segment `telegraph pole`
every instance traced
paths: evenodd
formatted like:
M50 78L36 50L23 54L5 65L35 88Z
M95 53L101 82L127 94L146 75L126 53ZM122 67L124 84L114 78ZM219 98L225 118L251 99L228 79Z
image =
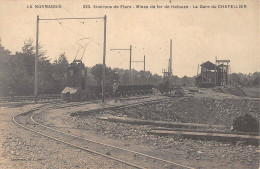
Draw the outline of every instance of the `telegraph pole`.
M197 72L197 76L198 78L199 69L199 65L198 63Z
M142 61L131 61L134 62L138 63L143 62L144 64L144 72L145 70L145 54L144 56L144 60Z
M35 72L34 87L34 100L36 104L38 99L38 97L37 99L38 93L38 47L39 49L38 44L39 28L39 15L37 15L37 21L36 26L37 24L36 28L37 26L36 31L36 46L35 61Z
M145 71L145 54L144 56L144 73Z
M217 86L217 67L216 69L217 61L217 57L215 57L215 61L216 59L215 64L215 86Z
M132 46L131 44L129 49L110 49L111 51L114 50L129 50L130 54L129 65L129 84L131 84L131 70L132 56Z
M107 17L105 14L104 19L104 41L103 56L103 65L102 80L102 102L104 102L105 94L105 70L106 66L105 64L106 48L106 23Z
M142 61L130 61L133 62L137 62L135 63L143 62L144 64L144 73L145 71L145 54L144 56L144 60Z
M131 85L132 84L131 81L131 67L132 57L131 59L132 55L132 45L130 45L130 58L129 71L129 84Z
M169 66L170 68L169 67L170 71L170 76L172 76L172 38L170 41L170 61Z
M102 85L102 100L104 103L104 98L105 90L104 85L105 87L105 66L106 44L106 24L107 16L101 17L79 18L57 18L43 19L39 19L39 15L37 15L37 20L36 37L36 46L35 63L35 72L34 87L34 91L35 103L37 103L38 89L38 48L39 30L39 21L42 20L54 21L55 20L77 20L81 19L88 20L88 19L92 20L96 20L100 19L104 20L104 40L103 63L103 69L102 76L103 80Z
M232 83L232 81L231 76L232 78L231 69L231 65L230 67L230 86Z

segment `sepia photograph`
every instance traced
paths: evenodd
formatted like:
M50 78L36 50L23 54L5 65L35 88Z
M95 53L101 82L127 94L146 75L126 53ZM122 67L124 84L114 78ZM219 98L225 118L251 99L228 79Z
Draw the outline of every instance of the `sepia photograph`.
M0 0L0 169L124 169L244 169L260 169L260 132L259 128L260 110L260 0L106 0L45 0Z

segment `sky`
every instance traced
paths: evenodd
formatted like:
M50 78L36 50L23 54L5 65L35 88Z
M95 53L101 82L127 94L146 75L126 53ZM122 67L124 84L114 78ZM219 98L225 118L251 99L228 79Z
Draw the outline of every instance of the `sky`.
M30 39L36 40L36 18L38 14L41 19L60 18L103 17L107 14L106 37L106 65L113 68L115 67L129 69L129 51L117 51L109 49L128 49L132 44L132 61L142 61L145 54L146 58L146 70L156 74L162 75L162 69L167 68L170 55L170 40L172 39L173 74L180 76L193 76L197 74L198 64L208 61L215 62L215 58L220 59L230 60L231 72L252 73L259 70L259 41L260 37L259 30L259 10L260 4L259 0L219 1L192 0L188 1L177 0L165 1L147 1L143 0L135 1L69 1L65 1L55 0L51 1L13 0L0 0L0 29L1 45L13 53L21 50L25 40ZM104 27L103 19L79 20L54 20L52 21L40 20L39 25L39 42L47 52L46 56L52 61L58 58L60 54L65 52L70 63L76 58L79 59L83 56L82 60L85 65L89 67L102 62L103 57ZM196 8L192 7L197 5L217 5L246 5L248 8L218 8L214 9ZM94 8L93 5L118 5L131 6L131 9L127 8L110 9ZM57 9L35 8L35 5L61 5L62 7ZM162 8L136 9L136 5L145 5L143 6L160 5L164 7ZM171 6L171 5L188 6L189 9L164 8L165 4ZM132 63L132 68L138 70L143 70L143 63ZM83 8L83 5L90 5L92 8ZM85 53L81 46L87 45ZM33 8L28 8L31 4Z

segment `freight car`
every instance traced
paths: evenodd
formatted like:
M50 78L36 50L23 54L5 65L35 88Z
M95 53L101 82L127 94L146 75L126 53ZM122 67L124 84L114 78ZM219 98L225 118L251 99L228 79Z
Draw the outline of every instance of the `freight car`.
M93 99L101 99L102 97L102 86L96 86L88 85L87 80L87 75L84 64L83 64L81 60L75 60L70 64L66 75L67 79L67 85L63 91L62 90L62 95L61 95L63 100L72 101L90 100ZM105 86L105 97L108 98L117 96L118 97L122 97L136 95L141 95L145 94L152 93L152 90L153 86L151 85L119 85L115 93L113 90L113 86Z
M169 80L164 80L163 83L162 83L157 86L157 90L159 90L162 94L165 93L171 92L171 90Z

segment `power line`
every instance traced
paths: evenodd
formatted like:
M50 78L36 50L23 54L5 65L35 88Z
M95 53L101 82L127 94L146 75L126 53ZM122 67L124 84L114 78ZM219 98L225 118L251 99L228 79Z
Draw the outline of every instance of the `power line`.
M84 37L85 35L82 34L76 31L75 31L61 23L62 22L58 22L59 19L58 19L56 15L52 12L54 16L55 17L57 22L60 26L65 26L63 27L70 31L76 34L80 35ZM80 21L79 23L81 23ZM46 21L46 23L47 23L47 22ZM83 23L84 25L84 22Z
M105 65L106 47L106 21L107 19L106 14L104 17L82 18L64 18L46 19L40 19L38 14L36 24L36 45L35 62L35 70L34 87L34 91L35 103L37 103L38 98L38 56L39 58L38 52L39 46L38 42L39 32L39 21L43 20L47 21L46 20L52 21L51 20L68 20L85 19L89 19L93 20L96 19L100 19L104 20L104 39L103 58L103 62L102 83L102 102L104 102L105 92Z
M74 17L75 17L71 12L64 7L61 8L63 9L68 13ZM62 5L56 0L54 0L60 5Z
M119 49L121 48L117 49L110 49L110 51L116 50L120 50L129 51L130 52L130 56L129 67L129 84L131 84L131 70L132 56L132 45L130 45L130 48L126 48L122 49L123 48Z
M57 18L43 19L38 19L41 20L73 20L86 19L94 19L92 20L99 19L104 19L104 17L91 17L87 18Z

